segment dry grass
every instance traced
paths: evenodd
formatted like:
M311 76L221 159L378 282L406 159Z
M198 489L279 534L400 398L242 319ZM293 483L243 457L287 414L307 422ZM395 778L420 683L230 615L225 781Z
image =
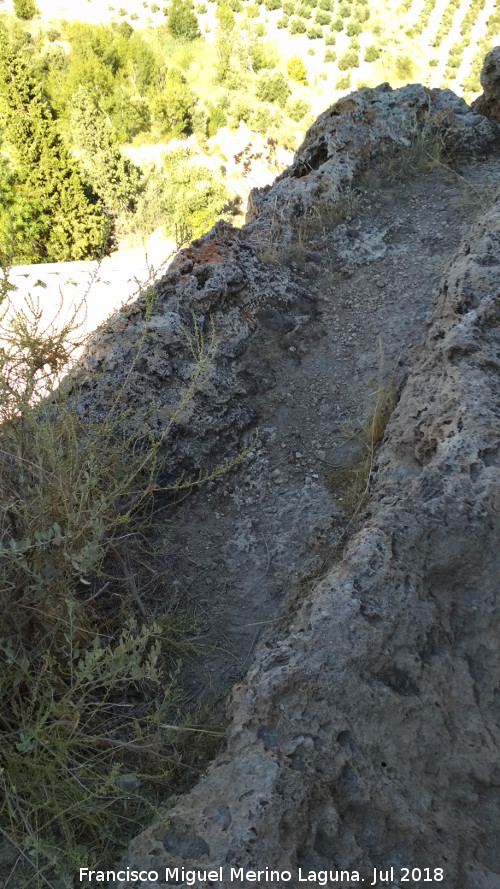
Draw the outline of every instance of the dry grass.
M331 467L327 473L327 479L331 489L349 516L353 519L359 514L368 501L370 484L373 470L375 453L383 438L387 424L396 403L396 396L393 383L380 384L375 387L373 393L374 405L368 418L359 428L348 433L348 438L357 444L357 454L349 462Z
M0 697L0 833L13 851L10 881L18 889L68 889L79 866L111 862L146 821L159 816L158 799L165 799L198 773L199 764L220 739L219 729L191 725L189 715L182 716L177 679L181 657L195 649L189 617L150 611L145 594L148 583L160 583L160 569L153 547L146 542L154 537L155 519L152 509L160 451L174 423L210 370L217 346L213 327L206 338L195 322L185 341L193 364L192 382L160 441L152 435L146 411L135 432L128 432L128 411L122 407L129 374L102 422L83 421L78 406L78 387L56 388L68 354L68 329L48 337L26 313L9 324L0 351ZM178 489L186 492L205 479L226 472L243 454L208 475L179 482ZM155 290L149 288L144 334L131 366L139 359ZM191 732L189 745L179 745L186 732ZM8 301L8 288L2 285L1 296Z

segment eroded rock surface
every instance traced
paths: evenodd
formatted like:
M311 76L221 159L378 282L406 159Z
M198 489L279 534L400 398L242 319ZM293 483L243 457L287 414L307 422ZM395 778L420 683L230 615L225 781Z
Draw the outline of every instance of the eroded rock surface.
M475 112L485 116L496 123L500 123L500 47L495 47L486 55L480 77L480 81L484 91L482 95L472 103L472 108Z
M345 550L343 560L316 589L284 632L271 636L259 650L245 681L234 693L228 746L199 785L172 810L169 830L156 826L132 843L127 861L160 872L164 867L255 866L259 863L283 870L354 868L369 877L373 868L443 866L449 887L495 886L499 875L500 775L499 648L500 492L499 453L500 410L499 297L500 207L499 203L475 225L442 282L437 310L419 346L420 354L391 421L374 488L375 514Z
M475 114L452 94L412 86L395 92L385 87L352 95L324 114L310 131L292 167L269 192L255 196L252 222L239 233L222 224L179 255L173 269L160 284L143 350L129 377L128 399L155 402L160 431L193 374L185 337L194 311L198 328L208 334L211 315L220 339L213 372L169 442L168 477L201 468L240 447L257 423L265 428L258 446L238 472L181 509L171 535L176 575L207 602L228 577L222 608L227 624L215 621L214 635L228 631L231 651L242 650L251 667L232 695L227 746L194 789L169 810L170 828L153 825L131 844L124 866L159 871L159 883L121 881L126 889L189 885L184 878L164 879L165 868L223 869L224 878L209 885L230 887L230 867L288 869L297 888L299 870L357 870L369 886L374 868L444 868L444 885L458 889L498 889L500 878L499 668L500 380L500 203L491 193L499 173L498 126ZM305 555L307 534L336 543L349 522L325 485L323 466L341 462L343 421L361 422L369 410L368 381L378 376L378 336L383 339L384 375L394 378L400 396L378 456L366 520L320 583L284 610L251 659L256 624L268 626ZM470 155L456 173L439 166L427 176L390 186L376 169L367 181L361 172L389 139L403 143L429 122L429 107L438 132L453 133ZM97 337L88 356L88 410L98 410L92 389L114 393L142 334L145 298ZM290 252L300 222L322 194L331 202L349 182L361 203L349 218L320 226ZM485 192L492 205L470 226ZM184 555L197 561L191 581ZM279 254L263 262L262 247Z

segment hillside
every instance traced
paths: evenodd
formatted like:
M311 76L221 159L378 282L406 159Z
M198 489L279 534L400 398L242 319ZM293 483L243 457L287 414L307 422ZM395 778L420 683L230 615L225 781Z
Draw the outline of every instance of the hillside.
M13 0L3 0L0 10L6 70L19 72L0 89L5 124L0 147L0 174L4 196L0 227L4 265L93 259L118 249L145 247L150 237L164 238L165 253L203 232L219 217L240 225L250 188L267 184L291 162L292 153L317 114L350 89L390 82L393 87L417 81L432 87L450 87L469 102L480 92L479 73L483 56L500 35L500 14L493 0L404 2L385 0L374 6L363 0L354 5L341 0L272 0L198 3L195 8L189 0L176 0L164 6L139 0L117 7L92 0L66 5L46 0L17 0L17 17ZM49 116L61 142L48 169L70 164L85 193L72 197L72 212L60 212L66 201L60 177L46 186L37 182L38 153L47 135L35 135L40 115ZM26 76L40 92L42 105L31 105L31 121L18 146L8 109L16 106ZM27 189L22 145L33 144ZM47 197L55 188L59 201Z

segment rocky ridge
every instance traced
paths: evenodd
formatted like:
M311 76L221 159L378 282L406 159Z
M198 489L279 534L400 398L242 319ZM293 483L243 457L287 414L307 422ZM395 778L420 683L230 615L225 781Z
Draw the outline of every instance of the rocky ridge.
M428 202L445 215L461 178L473 183L473 197L498 179L499 128L449 92L414 86L395 91L386 86L349 95L318 119L289 169L272 188L252 195L248 224L239 232L223 224L180 253L168 275L159 283L143 350L130 375L127 398L155 404L157 429L161 430L193 374L185 332L193 322L209 333L211 315L220 341L213 371L169 441L168 479L205 467L242 447L255 424L265 418L264 437L245 465L248 483L227 479L219 492L210 490L204 505L188 504L185 520L217 516L218 505L233 502L241 524L224 538L237 550L231 561L237 597L248 602L249 590L236 579L258 561L256 523L268 529L267 564L257 579L272 596L303 537L329 515L327 540L344 539L334 522L343 514L298 446L285 473L276 463L284 414L292 428L284 452L309 423L317 430L315 461L335 462L327 441L333 405L328 389L341 379L344 390L334 398L357 421L367 414L366 382L377 367L376 330L389 331L384 355L400 394L372 478L370 507L362 527L348 540L342 557L262 641L242 682L232 692L227 746L198 785L169 811L170 827L150 827L129 847L124 866L150 870L223 868L223 878L209 885L229 887L230 867L289 870L294 887L300 871L357 871L370 882L373 869L443 867L447 886L486 889L500 887L498 750L500 737L498 616L499 446L500 413L499 298L500 202L491 195L492 205L470 226L471 214L454 209L456 241L447 229L432 231ZM142 332L147 301L145 296L97 335L85 359L88 376L85 408L95 413L121 380ZM376 188L376 161L395 147L410 147L422 134L456 149L466 158L453 175L439 162L429 178L405 185L405 205L396 205L401 186ZM350 193L362 199L360 213L314 229L300 225ZM447 264L438 291L419 254L410 255L415 243ZM265 622L278 607L257 597L255 615ZM141 889L189 884L184 878L140 882ZM287 491L287 509L270 500L275 480ZM369 308L375 314L371 342L360 318ZM213 518L211 558L220 530ZM213 577L220 576L224 561L212 565ZM395 317L391 297L400 299Z

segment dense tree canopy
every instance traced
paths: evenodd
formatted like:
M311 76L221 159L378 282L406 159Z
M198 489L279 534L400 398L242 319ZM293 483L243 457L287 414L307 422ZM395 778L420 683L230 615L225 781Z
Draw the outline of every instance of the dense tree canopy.
M100 253L107 238L107 221L94 193L84 187L78 168L63 143L55 122L52 110L44 97L40 84L31 67L28 52L23 49L16 51L11 45L6 30L0 27L0 112L4 129L3 136L10 158L10 163L4 164L3 185L5 196L0 218L0 234L2 254L20 262L60 261L90 257Z

